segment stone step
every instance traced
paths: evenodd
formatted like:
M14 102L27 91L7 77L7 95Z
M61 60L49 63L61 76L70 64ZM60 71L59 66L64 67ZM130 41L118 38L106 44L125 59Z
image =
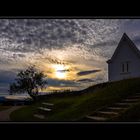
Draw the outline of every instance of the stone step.
M109 107L106 109L116 110L120 110L127 109L127 107Z
M110 115L118 115L119 113L118 112L108 111L98 111L97 113L105 114Z
M114 104L117 104L115 105L125 106L129 106L133 103L123 102L119 102Z
M125 99L122 101L129 102L136 102L140 100L140 99Z
M104 117L94 116L86 116L86 118L91 119L97 121L106 121L108 119Z
M131 105L138 102L139 101L134 101L130 100L132 101L128 100L124 100L123 103L129 103Z
M40 114L34 114L34 117L41 119L45 119L45 116Z
M140 93L136 93L135 96L140 96Z
M53 106L54 104L43 102L42 104L44 105Z
M46 111L51 111L52 109L42 107L38 107L39 110Z
M129 97L130 98L140 98L140 95L137 95Z

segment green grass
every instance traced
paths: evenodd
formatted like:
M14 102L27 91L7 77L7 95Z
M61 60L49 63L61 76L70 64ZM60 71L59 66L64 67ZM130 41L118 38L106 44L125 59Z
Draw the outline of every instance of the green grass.
M45 101L46 102L54 103L54 107L52 111L53 112L46 113L46 117L45 121L77 121L81 120L87 115L91 115L94 111L106 106L110 105L131 94L135 94L136 92L140 92L140 78L135 78L137 79L131 79L115 82L106 83L100 84L90 87L86 89L81 92L75 92L75 94L68 94L70 93L65 94L61 93L61 95L53 96L48 97L44 96L44 99L41 100L37 103L35 103L31 105L20 109L15 111L11 114L11 119L14 121L42 121L33 117L33 113L37 113L37 107L41 106L41 102Z

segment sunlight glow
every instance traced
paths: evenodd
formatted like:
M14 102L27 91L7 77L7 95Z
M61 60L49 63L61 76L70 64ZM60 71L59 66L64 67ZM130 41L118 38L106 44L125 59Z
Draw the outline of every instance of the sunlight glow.
M61 79L65 79L66 78L66 74L67 74L65 66L60 64L56 64L55 66L54 64L55 74L56 78Z
M56 77L60 79L64 79L66 77L66 73L64 72L56 72Z

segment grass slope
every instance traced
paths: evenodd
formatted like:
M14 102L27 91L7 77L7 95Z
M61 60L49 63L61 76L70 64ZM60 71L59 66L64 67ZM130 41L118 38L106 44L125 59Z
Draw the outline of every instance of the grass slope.
M12 107L10 106L4 106L0 104L0 111L6 110Z
M126 97L126 96L140 92L140 78L136 78L134 79L129 79L116 82L109 82L96 85L79 92L74 92L75 94L70 93L66 93L66 94L61 93L61 95L58 94L57 96L53 95L49 97L50 96L44 96L44 99L40 100L40 101L29 106L27 106L15 111L11 114L11 119L14 121L40 121L42 120L33 117L33 113L37 113L37 107L42 106L41 103L44 102L49 102L54 104L54 108L53 108L52 112L46 113L46 117L45 121L78 121L82 120L85 116L93 113L94 111L106 106L110 105L115 102L119 101L121 99Z

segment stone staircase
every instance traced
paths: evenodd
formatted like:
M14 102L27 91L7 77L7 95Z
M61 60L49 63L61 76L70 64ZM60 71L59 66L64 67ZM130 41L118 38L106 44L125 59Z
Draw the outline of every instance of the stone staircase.
M45 119L47 114L49 113L47 112L51 112L54 105L54 104L43 102L40 107L37 108L37 113L34 114L34 117L37 118L41 119Z
M128 96L128 97L124 99L119 102L117 102L113 104L110 106L105 107L100 109L96 111L92 114L85 117L86 121L97 122L109 121L111 119L118 116L119 115L124 111L128 109L131 106L139 102L140 102L140 93L136 93L135 95Z

